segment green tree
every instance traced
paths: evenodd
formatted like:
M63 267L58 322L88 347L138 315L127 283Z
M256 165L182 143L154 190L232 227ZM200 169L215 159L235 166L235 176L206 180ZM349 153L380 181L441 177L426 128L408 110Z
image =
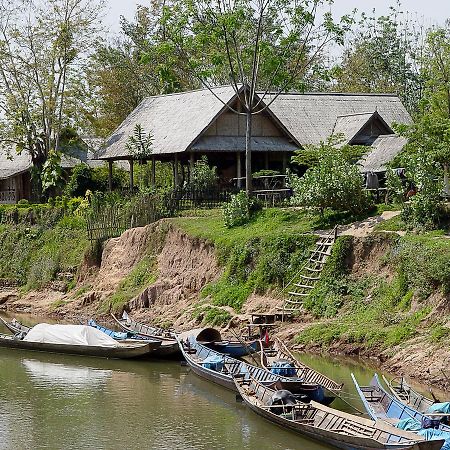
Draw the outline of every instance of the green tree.
M225 1L201 0L197 1L181 0L165 7L164 24L170 44L170 54L176 54L185 63L186 69L197 80L199 85L208 88L218 84L231 83L243 109L234 108L217 97L230 111L246 117L246 193L252 192L251 145L253 115L262 113L273 102L280 93L292 88L303 89L310 73L316 69L324 48L332 42L341 44L352 22L350 16L344 16L337 24L329 13L322 14L321 8L333 2L326 0L301 0L294 2L287 0L243 0Z
M99 43L90 61L86 79L78 84L79 95L89 100L84 102L82 118L89 122L96 133L102 136L108 136L140 103L147 96L171 93L186 88L194 87L181 68L179 59L167 49L165 29L161 23L164 1L152 1L150 7L138 6L133 20L128 20L122 17L119 36L111 41Z
M290 175L290 184L293 190L292 205L301 206L320 210L321 214L327 208L340 212L349 212L353 214L360 214L371 207L371 203L367 194L363 188L363 178L356 165L350 162L345 152L329 143L322 143L318 146L310 147L308 151L316 156L314 162L301 178L295 175Z
M73 93L70 88L72 80L80 76L82 61L88 53L96 36L99 16L102 10L102 3L96 0L50 0L43 2L36 0L29 0L25 2L0 2L0 111L0 145L9 149L14 148L18 153L25 152L30 154L35 170L38 194L41 190L41 179L42 169L51 151L58 151L61 131L72 120L67 113L67 105Z
M422 27L399 10L400 4L395 7L391 7L389 14L377 17L374 10L372 17L362 13L358 28L348 39L341 63L334 68L335 88L342 92L377 92L396 93L410 112L414 112L421 97L423 85L421 57L423 49L423 32Z

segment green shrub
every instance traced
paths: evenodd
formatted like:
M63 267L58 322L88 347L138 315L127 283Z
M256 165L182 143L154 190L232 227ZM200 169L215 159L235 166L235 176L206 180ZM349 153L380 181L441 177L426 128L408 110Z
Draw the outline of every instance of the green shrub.
M430 333L430 341L434 343L439 343L443 340L446 340L450 338L450 328L442 326L443 325L436 325L431 328Z
M330 208L335 211L348 211L353 214L360 214L371 209L373 205L367 193L363 188L363 180L357 166L351 163L341 151L329 144L322 144L317 149L315 156L317 160L315 164L307 170L305 174L300 178L294 175L290 175L290 184L293 190L292 205L301 206L319 210L323 213L326 208Z
M225 205L223 209L224 221L226 227L231 228L242 225L250 221L250 201L248 196L243 190L237 194L232 196L230 201Z
M186 185L188 188L200 190L204 190L214 188L217 184L218 178L216 172L217 171L216 167L210 167L207 158L204 154L199 160L195 161L194 165L191 171L189 181Z
M96 168L92 168L86 164L82 163L74 167L69 180L65 188L66 195L73 197L85 197L86 191L97 192L97 191L106 192L109 188L109 171L108 167L104 166ZM117 167L113 167L113 176L112 181L113 185L113 189L119 189L127 186L128 174L122 169Z

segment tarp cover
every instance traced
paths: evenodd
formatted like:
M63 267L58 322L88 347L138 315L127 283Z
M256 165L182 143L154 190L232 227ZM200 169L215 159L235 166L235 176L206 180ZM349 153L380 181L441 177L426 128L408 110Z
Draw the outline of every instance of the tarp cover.
M428 412L431 413L437 413L450 414L450 402L443 402L441 403L436 403L432 405L428 408Z
M437 440L445 440L444 444L441 448L441 450L450 450L450 433L437 429L430 428L426 429L422 428L421 424L416 419L411 418L401 420L397 423L396 427L406 431L410 431L414 432L423 437L428 441Z
M58 344L75 345L83 345L105 347L113 348L120 345L114 339L102 332L92 327L83 325L51 325L43 323L35 326L30 330L24 339L24 341L32 342Z

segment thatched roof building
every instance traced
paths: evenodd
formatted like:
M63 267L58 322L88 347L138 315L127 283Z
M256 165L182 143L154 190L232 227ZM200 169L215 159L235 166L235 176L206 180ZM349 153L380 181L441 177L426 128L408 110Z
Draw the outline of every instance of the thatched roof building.
M306 145L318 143L327 139L333 134L343 134L349 143L360 134L374 132L377 127L375 135L392 133L391 125L395 122L402 123L411 123L411 118L397 96L381 94L315 94L282 94L273 102L265 115L255 117L253 128L254 144L253 151L284 151L291 152ZM133 158L126 146L129 137L132 133L136 124L140 124L144 130L153 136L153 154L157 156L178 154L190 152L244 151L245 119L232 113L213 95L206 89L194 91L146 98L141 103L110 136L99 156L100 159L128 159ZM214 93L224 102L235 107L237 98L231 86L213 88ZM265 101L266 105L272 101L269 96Z
M135 159L128 149L127 144L137 124L141 125L142 129L153 136L152 154L153 168L155 160L176 162L175 169L180 165L191 163L202 155L207 155L211 164L216 166L223 180L242 177L243 155L245 151L245 116L233 113L227 106L242 110L237 96L231 86L213 88L213 93L206 89L145 98L140 104L109 137L99 155L102 160L114 161ZM268 95L263 102L269 106L263 113L254 116L252 131L252 167L254 172L263 169L271 169L284 172L293 152L312 144L317 144L333 135L343 138L344 143L370 145L381 135L391 135L393 123L411 123L410 116L396 95L376 94L309 93L304 94L290 93L281 95L274 99Z
M393 134L391 135L383 135L378 137L373 143L371 147L371 151L366 154L359 162L361 172L366 173L370 172L377 173L381 173L386 172L387 164L393 160L403 149L407 142L407 138Z

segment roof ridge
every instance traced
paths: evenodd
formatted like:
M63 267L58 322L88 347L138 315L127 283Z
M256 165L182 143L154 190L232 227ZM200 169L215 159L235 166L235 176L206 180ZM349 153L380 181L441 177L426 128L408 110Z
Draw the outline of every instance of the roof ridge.
M234 90L233 86L229 85L219 85L221 86L216 86L209 88L202 88L185 91L179 92L175 92L167 94L160 94L148 96L144 97L144 100L158 98L163 98L161 97L167 98L167 97L183 95L199 92L206 91L210 92L210 89L214 90L218 89L225 88L233 89L233 93L235 91Z
M350 114L340 115L337 116L337 120L339 118L348 117L359 116L366 115L371 114L369 115L373 115L378 111L374 110L376 111L370 112L354 113Z
M350 96L359 97L392 97L399 98L398 94L392 93L363 93L341 92L301 92L294 91L290 92L287 92L279 94L280 96L287 95L296 95L303 96L301 95L320 96L341 96L352 97ZM269 93L266 95L277 95L277 93ZM258 91L257 93L262 93Z

